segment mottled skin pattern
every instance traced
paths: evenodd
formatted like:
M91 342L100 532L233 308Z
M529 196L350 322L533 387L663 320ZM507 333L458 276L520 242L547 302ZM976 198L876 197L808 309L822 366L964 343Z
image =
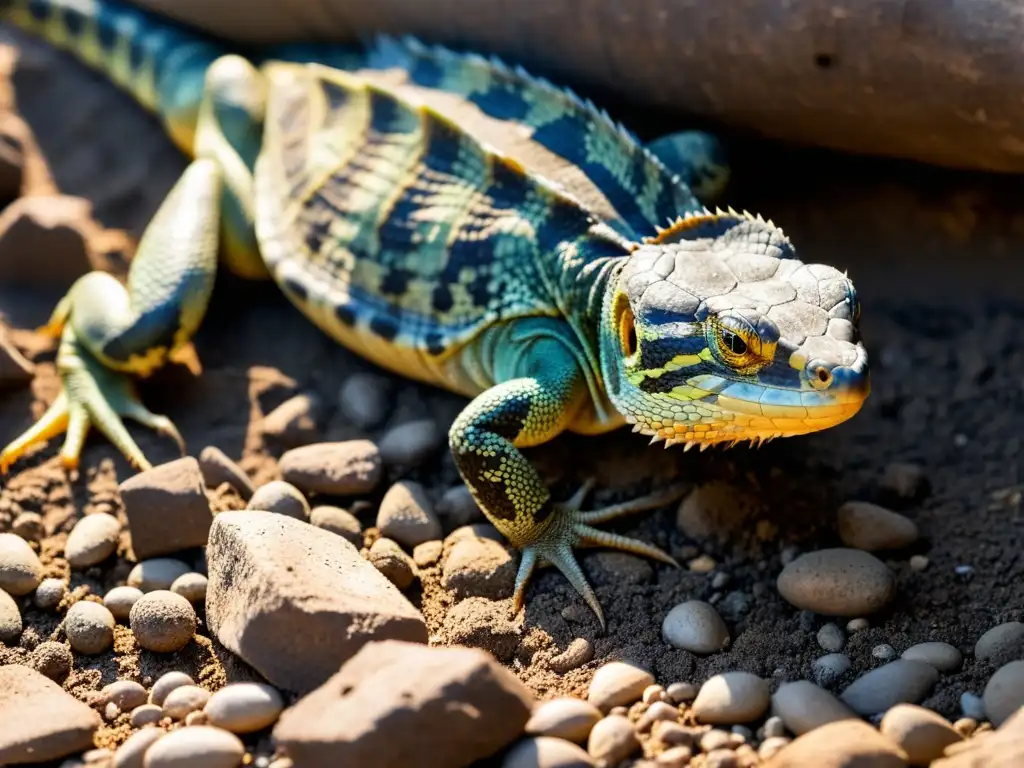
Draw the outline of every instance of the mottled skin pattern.
M703 208L708 199L720 194L728 176L719 144L707 134L683 131L645 146L586 100L498 61L385 38L358 48L290 46L243 57L131 8L102 0L15 0L9 18L107 74L159 117L178 146L194 160L147 230L125 288L107 275L82 277L56 309L49 330L63 335L57 362L65 389L46 415L0 454L4 469L35 444L68 430L61 458L75 466L90 423L105 432L137 467L149 466L120 420L127 415L177 438L173 425L145 409L131 391L128 374L144 376L169 360L186 360L210 294L218 254L239 275L272 278L311 321L342 344L390 370L473 398L450 430L450 446L459 471L488 518L523 554L513 600L518 611L533 567L548 562L562 571L604 623L600 606L573 554L578 545L607 545L674 563L671 557L648 544L596 529L595 524L677 499L677 486L595 512L580 511L590 481L570 500L557 504L522 451L568 430L592 435L628 424L655 440L693 447L806 433L840 423L856 413L868 391L867 357L857 332L859 304L850 280L830 266L802 264L782 230L756 216Z

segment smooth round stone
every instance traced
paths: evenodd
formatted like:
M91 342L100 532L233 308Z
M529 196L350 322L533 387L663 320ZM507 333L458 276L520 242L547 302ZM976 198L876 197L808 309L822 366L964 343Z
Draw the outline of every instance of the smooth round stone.
M37 542L42 540L45 536L46 532L42 516L34 512L23 512L16 517L11 526L11 532L30 542Z
M936 713L923 707L911 704L899 704L887 711L883 717L879 726L880 732L903 750L907 754L910 764L917 766L926 766L941 757L947 746L964 740L950 723Z
M187 564L179 560L171 558L151 558L138 563L129 573L126 581L128 586L136 587L145 593L157 590L169 590L174 581L181 575L188 573L192 570Z
M790 739L782 736L772 736L764 739L758 747L758 756L763 760L768 760L792 741Z
M37 607L43 610L54 610L60 604L67 592L67 587L64 581L58 578L46 578L41 581L35 591L34 597L34 601Z
M382 423L388 414L390 403L387 379L372 373L356 373L349 376L341 385L338 395L338 405L341 412L350 422L361 429L371 429Z
M227 731L212 726L199 725L176 730L168 733L153 744L145 751L144 768L234 768L240 764L245 753L244 745L238 737Z
M379 441L380 457L384 464L390 467L410 467L417 466L427 460L440 449L445 440L445 435L432 419L420 419L389 428Z
M382 536L392 539L405 547L412 548L421 543L442 538L442 529L423 486L417 482L403 480L392 485L385 494L381 501L376 520L376 524Z
M107 592L103 599L104 604L118 620L125 620L129 618L131 609L137 601L143 597L144 593L138 587L124 586L117 586Z
M416 570L411 558L401 547L398 543L389 538L381 537L374 542L367 554L367 560L372 564L390 581L399 589L404 589L410 586L416 578Z
M507 753L502 763L502 768L593 768L596 764L580 746L559 738L541 736L519 740Z
M238 734L244 734L260 730L276 722L284 706L280 693L273 687L266 684L250 682L230 683L213 693L204 707L204 711L210 724Z
M360 522L357 517L347 510L339 507L323 505L312 508L310 514L310 523L316 527L330 531L344 538L357 547L361 547L363 543L363 536Z
M666 690L667 694L672 701L677 704L685 703L693 701L696 697L699 689L694 684L687 682L676 682L669 685Z
M592 728L602 717L601 711L591 704L573 697L561 697L541 703L532 713L525 727L525 733L536 736L547 736L559 738L582 744L587 738Z
M182 720L191 712L202 710L210 699L211 695L207 690L195 685L182 685L169 692L162 705L165 714L177 720Z
M962 664L962 653L954 646L944 642L925 642L910 647L901 654L901 658L908 660L921 661L929 664L942 673L950 673L959 670Z
M185 673L178 671L173 671L164 674L155 682L150 692L149 702L158 706L162 706L167 696L175 689L182 686L195 684L193 679Z
M896 584L893 574L883 562L869 553L856 549L833 548L807 553L798 557L784 567L777 580L777 589L783 598L798 608L832 616L860 616L873 613L885 607L895 594Z
M69 676L75 659L70 649L62 643L51 641L44 641L37 646L30 655L28 664L33 668L48 678L61 684Z
M676 746L668 749L658 755L654 764L660 768L685 768L690 765L692 756L692 748L687 746Z
M594 725L589 734L587 742L587 751L593 759L602 765L615 765L631 755L639 749L640 745L632 724L627 717L620 715L608 715Z
M970 692L963 692L960 697L959 701L962 713L967 717L979 722L986 719L985 707L982 698Z
M205 603L208 581L207 577L199 573L194 572L190 572L179 577L172 583L170 591L183 597L191 603L195 604L200 603Z
M308 521L310 516L310 508L307 500L300 490L290 483L280 480L275 480L257 488L247 504L247 509L271 512L304 521Z
M626 661L614 661L603 665L595 672L588 690L587 701L604 713L616 706L623 705L627 706L641 699L644 689L655 682L654 676L644 668Z
M797 738L774 755L767 764L766 768L866 768L906 768L907 764L901 751L874 728L861 720L854 718L826 724Z
M113 768L144 768L144 758L149 747L166 734L162 729L153 727L144 728L131 735L116 751L113 760Z
M106 651L113 643L115 620L110 611L102 604L87 600L81 600L70 607L65 617L64 625L65 633L73 650L86 655L94 655Z
M144 704L147 700L147 690L139 683L132 680L119 680L109 684L102 689L102 693L107 701L113 703L122 711L129 711Z
M83 569L99 564L115 553L122 525L114 516L106 513L94 513L81 518L75 525L68 536L65 546L65 556L70 566L75 569Z
M852 667L852 662L846 655L839 653L831 653L816 659L812 664L812 672L819 685L831 686L845 674Z
M858 717L850 708L828 691L808 681L801 680L781 684L771 698L772 712L779 717L789 731L798 736L830 723L846 719Z
M881 660L889 660L895 658L896 654L895 650L891 645L883 643L873 647L871 653L874 658Z
M0 590L0 644L15 645L23 630L23 623L18 604L7 592Z
M138 728L159 722L164 716L162 707L155 704L147 703L136 707L130 712L130 721L132 726Z
M662 721L674 722L678 720L679 714L678 708L664 701L656 701L651 704L635 724L636 731L643 733L650 730L655 722Z
M991 628L984 633L976 642L974 650L975 658L980 661L990 660L1009 654L1024 655L1024 623L1014 621L1004 623Z
M675 648L689 651L696 654L705 655L719 651L726 647L730 640L729 631L724 621L713 606L705 602L697 600L690 600L675 606L665 617L662 624L662 639Z
M1024 706L1024 659L1007 663L998 669L992 676L984 689L982 697L986 714L994 726L998 727L1019 709Z
M900 703L916 703L922 700L938 681L939 673L934 667L924 662L898 659L868 672L856 680L842 692L840 699L857 713L863 715L872 715L884 712Z
M917 540L919 534L917 525L907 517L874 504L860 501L849 501L840 506L837 515L837 525L840 538L847 546L867 551L877 551L903 548Z
M770 692L768 683L760 677L744 671L732 671L713 676L702 685L692 705L692 712L697 721L708 724L731 724L751 722L761 717L767 709L770 701Z
M818 630L816 637L819 646L827 652L833 653L841 651L845 643L845 636L842 629L837 625L833 623L827 623Z
M207 488L213 489L226 482L234 488L243 499L249 499L255 491L252 481L244 471L222 451L215 446L210 445L203 448L198 457L198 464Z
M197 624L197 616L191 604L182 596L166 590L156 590L145 595L135 603L130 612L129 620L132 632L140 646L146 650L163 653L178 651L186 646L195 635Z
M38 587L42 579L43 568L38 556L28 543L22 538L12 533L0 533L0 588L15 597L26 595Z

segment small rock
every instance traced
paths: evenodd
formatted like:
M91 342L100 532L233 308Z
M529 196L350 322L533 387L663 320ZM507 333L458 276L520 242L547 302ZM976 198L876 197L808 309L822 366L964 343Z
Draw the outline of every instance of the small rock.
M381 459L386 466L399 468L418 466L435 454L442 446L445 436L432 419L422 419L409 422L389 429L382 437L379 443Z
M871 653L873 658L887 661L896 657L896 653L895 649L891 645L883 643L873 647Z
M921 572L927 568L929 564L929 560L926 556L920 555L913 555L909 558L908 563L912 571Z
M120 484L119 490L130 528L134 555L140 561L206 544L213 516L206 494L206 488L198 462L194 457L186 456L132 476Z
M35 648L29 657L29 665L37 671L58 684L62 684L70 674L74 660L71 650L62 643L51 641L44 641Z
M195 611L187 599L168 590L156 590L145 595L132 606L129 618L132 632L140 647L153 652L170 653L183 649L194 637L198 621Z
M916 541L919 535L917 525L907 517L874 504L861 501L849 501L840 506L837 515L838 534L843 543L850 547L871 552L877 551L903 548Z
M1024 659L1007 663L998 669L991 677L986 685L982 696L986 714L994 726L999 727L1006 721L1019 709L1024 706Z
M82 599L68 609L64 622L64 630L72 649L82 654L93 655L101 653L108 649L113 643L115 620L110 611L100 603Z
M906 768L905 754L874 728L859 719L847 719L823 725L800 736L778 752L764 764L764 768L857 768L863 766L873 768Z
M0 643L12 646L16 644L23 630L23 623L18 603L6 592L0 589Z
M50 761L93 748L93 734L102 722L98 713L35 670L18 664L0 665L0 764Z
M695 487L681 502L677 511L677 527L688 537L699 541L709 539L725 540L751 523L760 512L761 504L753 495L743 492L726 482L715 481Z
M578 743L585 742L592 728L602 717L601 712L591 704L573 697L560 697L543 702L533 712L525 727L525 732L530 735L555 737Z
M787 738L779 736L772 736L764 739L758 748L758 756L763 760L768 760L791 742L791 740Z
M846 628L847 632L852 634L863 631L869 628L870 624L867 619L860 617L849 620L851 621L847 622Z
M729 631L725 623L714 607L704 601L690 600L675 606L664 618L661 631L663 640L675 648L686 650L696 654L705 655L724 649L730 641Z
M563 652L551 658L549 662L549 668L557 674L563 675L590 662L594 656L594 648L591 642L585 638L575 638L566 648Z
M175 688L168 693L162 705L164 713L176 720L183 720L189 713L202 710L212 696L206 689L195 685L182 685Z
M832 616L859 616L873 613L885 607L895 594L896 584L892 573L884 563L869 553L856 549L833 548L807 553L798 557L783 569L777 580L777 589L782 597L798 608Z
M641 699L643 703L649 706L654 703L660 701L668 702L669 698L663 686L656 683L645 688Z
M443 493L436 506L436 513L444 519L448 528L452 529L483 520L483 514L468 487L464 483L449 488Z
M93 269L88 242L92 234L92 205L83 198L65 195L34 195L15 199L6 206L0 216L0 284L9 285L13 284L70 286L75 280Z
M46 578L41 581L35 591L34 597L34 601L37 607L43 610L54 610L60 604L67 592L67 587L62 579L54 578Z
M981 697L969 692L963 692L960 697L960 702L961 710L965 716L978 721L984 720L986 717L984 703Z
M844 703L827 691L807 681L800 680L781 684L771 698L773 711L782 721L790 732L800 735L837 721L858 716Z
M347 510L333 506L317 506L310 511L310 523L318 528L330 531L346 539L358 548L363 545L363 536L360 522L357 517Z
M65 555L69 565L76 569L82 569L101 563L116 552L121 526L120 522L114 516L104 513L94 513L81 518L74 526L67 539L65 547Z
M705 554L688 561L687 566L690 571L696 573L709 573L717 567L717 561Z
M687 703L693 701L696 697L699 690L696 686L691 683L685 682L676 682L671 684L667 687L666 692L672 701L677 704Z
M455 604L445 615L440 633L451 644L485 649L500 661L509 662L520 646L522 638L522 626L509 611L507 604L482 598L470 597Z
M506 754L501 766L505 768L594 768L595 764L588 754L579 746L563 739L541 736L541 737L521 739Z
M195 685L195 681L191 677L184 673L179 671L173 671L164 674L155 682L150 692L149 700L153 705L162 706L168 695L177 688L188 685Z
M414 547L412 554L413 561L418 568L427 568L433 566L440 560L443 550L443 542L437 541L428 541L420 544Z
M255 490L253 483L244 470L217 447L211 445L206 447L199 453L198 462L205 485L209 488L216 488L225 482L232 486L244 500L250 499Z
M768 683L760 677L744 671L733 671L716 675L708 679L701 687L692 705L692 712L697 721L708 724L729 724L750 722L762 716L769 706L770 694Z
M684 768L689 765L692 757L692 749L687 746L676 746L668 749L658 755L656 759L655 764L660 768Z
M215 727L204 725L199 725L171 731L154 742L145 752L144 768L234 768L240 764L245 753L245 748L241 740L232 733Z
M367 560L371 563L390 581L399 589L403 590L410 586L416 578L416 573L414 565L411 559L394 540L382 537L376 540L370 548L367 555Z
M325 683L283 713L273 731L274 740L298 765L413 766L424 768L470 764L502 749L522 733L534 702L529 689L485 651L454 647L430 647L415 643L385 641L366 644ZM416 734L416 738L396 738L396 734Z
M1024 765L1024 710L1019 710L994 731L981 731L965 742L947 748L945 756L933 762L931 768L1007 768Z
M452 547L442 569L442 587L455 593L457 599L473 596L486 597L493 600L500 600L511 596L514 588L517 566L506 548L500 543L487 539L463 539Z
M348 441L312 444L285 451L279 462L279 469L284 479L306 493L312 492L340 496L358 495L373 492L383 477L381 456L377 445L368 440L352 440Z
M628 705L640 699L645 688L655 682L654 676L647 670L640 666L626 661L613 661L600 666L592 677L586 700L603 712L607 712L612 708L619 705Z
M880 486L883 490L902 500L912 500L918 498L927 492L928 480L925 468L919 465L905 462L893 462L887 466L881 479Z
M591 757L595 759L599 765L608 766L614 766L637 751L640 745L631 723L627 717L619 715L608 715L593 726L588 737L587 750Z
M42 565L37 554L23 538L12 533L0 533L0 588L15 597L25 595L35 590L42 580Z
M138 589L145 593L160 590L169 590L174 581L181 576L191 572L191 568L184 562L170 558L153 558L136 564L127 576L127 585Z
M207 577L195 572L191 572L178 577L171 585L170 591L183 597L191 603L196 604L204 604L208 583Z
M245 509L270 512L287 516L302 521L308 521L310 517L310 506L300 490L293 485L284 481L276 480L258 487L248 502Z
M705 768L739 768L739 758L733 750L726 748L711 751L705 756L704 765Z
M833 623L827 623L818 630L816 637L819 646L827 652L834 653L841 651L845 643L845 636L841 628L837 625Z
M702 751L708 753L721 748L727 747L730 743L730 734L720 729L711 729L703 734L699 740L699 745Z
M22 512L15 519L11 527L11 532L15 534L29 542L37 542L43 539L46 534L42 516L34 512ZM0 368L2 368L2 363L0 363Z
M962 654L956 647L944 642L926 642L912 646L903 652L901 658L914 661L921 661L929 664L942 673L950 673L959 670L962 664Z
M144 687L136 681L124 679L109 684L103 688L101 692L107 701L114 704L122 711L129 711L146 703L147 699L147 693Z
M953 728L962 736L966 738L972 735L976 730L978 726L978 722L972 718L962 717L953 722Z
M104 604L117 620L125 620L129 619L131 608L144 594L140 588L129 586L118 586L107 592L103 599Z
M351 423L362 430L371 429L381 424L387 416L390 406L388 387L389 382L386 378L372 373L356 373L351 375L343 382L338 394L338 404L341 414Z
M130 722L133 728L141 728L147 725L158 723L164 716L162 707L151 703L147 703L134 708L130 714Z
M320 409L319 398L312 394L299 394L287 400L264 417L261 423L261 432L267 437L277 441L282 445L295 446L311 443L319 439L317 420Z
M818 658L812 664L812 671L818 684L826 687L834 684L851 668L852 662L845 654L833 653Z
M1024 655L1024 622L1010 621L993 627L985 632L976 642L974 649L975 658L980 661L992 661L995 665Z
M411 481L401 481L391 486L381 501L376 523L381 535L393 539L402 545L411 548L423 542L442 538L442 529L423 487L418 483Z
M246 682L239 682L229 684L213 693L204 708L209 724L220 727L237 734L251 733L270 726L277 720L284 706L280 693L273 687L262 683Z
M857 713L863 715L871 715L881 713L900 703L917 703L925 697L939 679L938 671L928 663L898 659L868 672L856 680L843 691L840 698Z
M928 766L932 761L942 757L945 748L964 739L944 718L930 710L913 704L898 704L887 711L881 721L879 728L882 735L889 739L906 753L910 766Z
M638 732L643 733L651 729L654 723L660 721L664 721L677 722L679 715L679 711L676 707L666 702L660 701L655 701L649 705L647 709L636 722L635 727Z
M124 741L114 754L113 768L145 768L144 757L150 746L167 733L160 728L143 728Z

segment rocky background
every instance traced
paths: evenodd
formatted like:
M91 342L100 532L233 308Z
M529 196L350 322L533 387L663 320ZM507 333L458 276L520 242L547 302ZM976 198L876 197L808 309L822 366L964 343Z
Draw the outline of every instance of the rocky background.
M483 519L458 479L446 449L445 432L464 401L376 371L320 334L270 285L251 285L222 275L196 343L203 373L170 367L140 387L146 403L178 424L190 455L145 429L132 432L157 469L137 475L103 438L91 439L77 474L62 471L53 444L15 466L0 491L0 764L171 766L692 766L1014 765L1023 760L1024 634L1024 587L1021 437L1024 433L1023 212L1017 181L757 144L736 145L732 205L760 211L784 226L803 254L847 268L859 287L875 389L861 415L837 429L760 448L692 454L652 447L628 433L599 438L565 437L530 453L564 498L589 474L602 479L591 503L600 505L682 477L694 485L682 503L609 527L668 549L685 565L678 570L620 553L594 551L582 563L609 617L606 633L560 574L543 571L530 588L525 615L510 615L516 555ZM123 274L146 222L185 164L152 120L109 85L51 49L4 30L0 55L0 332L0 442L20 434L56 396L55 346L34 332L75 277L94 267ZM616 114L645 133L658 128L658 115Z

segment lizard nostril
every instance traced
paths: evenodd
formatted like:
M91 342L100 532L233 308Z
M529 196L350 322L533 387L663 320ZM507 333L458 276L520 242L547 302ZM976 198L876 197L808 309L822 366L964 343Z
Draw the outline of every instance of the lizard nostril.
M832 383L833 379L833 375L830 369L822 365L817 365L812 371L812 375L810 378L810 382L813 387L817 389L827 389Z

